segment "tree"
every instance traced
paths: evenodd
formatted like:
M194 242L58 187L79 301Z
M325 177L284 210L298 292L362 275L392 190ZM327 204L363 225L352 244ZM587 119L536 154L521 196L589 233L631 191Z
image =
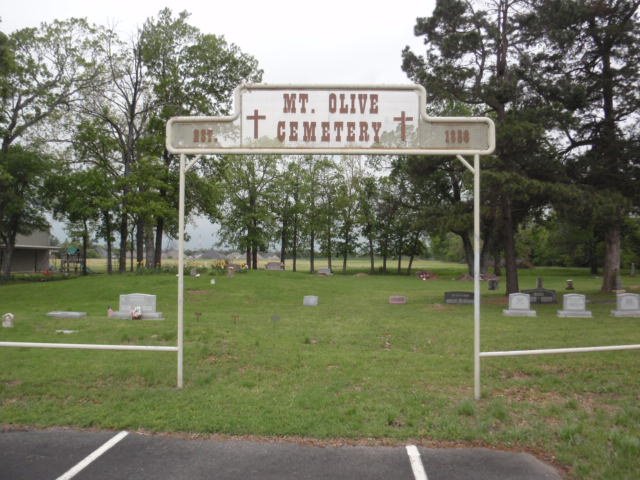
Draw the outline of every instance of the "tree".
M0 173L0 234L8 249L1 275L8 276L17 233L27 234L38 228L47 228L41 212L47 201L41 197L49 163L47 155L43 153L42 142L50 133L49 126L65 112L77 104L83 91L95 86L95 81L99 74L99 51L95 48L98 32L84 20L72 19L43 24L38 28L29 28L16 31L7 38L4 34L0 35Z
M432 17L418 19L415 29L416 35L425 37L426 55L416 56L408 47L403 50L403 69L411 79L427 87L430 103L457 102L465 104L475 113L491 113L496 123L497 142L495 156L483 160L484 199L496 206L495 226L501 230L501 244L504 251L507 293L518 292L518 283L515 241L517 226L536 210L542 208L548 201L544 183L553 178L554 158L549 152L543 122L548 120L540 111L540 106L532 101L525 84L519 78L518 53L523 44L516 20L528 6L525 0L491 0L487 2L469 2L461 0L438 0Z
M8 41L2 41L1 65L3 69L2 76L0 124L1 149L5 154L16 141L28 137L39 139L45 131L45 122L51 121L79 102L82 92L95 89L100 73L100 50L97 45L100 32L81 18L41 24L40 28L26 28L12 33Z
M27 235L36 230L46 230L49 226L44 216L48 203L45 191L46 179L51 170L51 161L48 156L36 151L26 149L18 145L9 147L7 151L0 151L0 241L5 247L5 253L2 259L0 274L1 278L9 278L11 271L11 266L17 234Z
M640 0L619 0L606 2L601 0L537 0L532 2L536 9L534 15L526 17L523 23L531 41L537 47L525 58L531 82L551 105L558 105L568 114L558 128L565 134L568 167L577 184L598 191L603 209L597 213L604 236L605 247L602 291L609 292L615 289L620 269L622 229L631 207L637 196L637 170L640 163L635 145L637 132L633 127L640 117L640 97L637 92L640 81Z
M189 13L184 11L175 16L169 8L159 11L157 18L151 18L146 21L141 35L142 55L157 104L150 121L150 143L148 152L162 159L162 165L157 174L167 186L177 170L177 158L165 149L165 124L172 116L205 115L225 115L230 113L233 91L241 82L260 82L262 73L253 57L242 52L236 45L227 43L223 37L209 34L204 34L188 23ZM175 222L175 207L173 213L156 211L155 220L155 254L153 265L159 268L162 238L170 224ZM177 189L161 188L158 193L167 205L177 205ZM214 205L207 216L216 217Z
M225 158L222 174L223 185L226 190L225 200L219 220L221 227L220 233L222 241L230 245L235 245L246 252L247 264L251 269L258 269L257 256L259 251L265 249L273 235L275 217L273 213L269 207L274 203L275 192L272 185L278 174L277 167L278 157L272 156L244 156L230 155Z
M357 223L360 216L359 212L360 208L359 202L362 183L364 176L364 166L362 163L362 157L356 156L345 156L340 159L339 167L340 175L338 190L338 199L336 212L339 223L339 231L338 252L343 256L342 269L343 273L346 273L347 263L348 256L356 252L357 241L356 231Z
M379 189L378 188L378 180L371 176L367 176L362 179L362 184L359 193L359 214L357 223L360 227L359 233L366 239L367 245L367 251L370 262L370 273L375 273L375 253L374 242L375 238L377 221L376 214L376 206L378 202Z
M66 219L68 223L68 229L73 232L77 232L82 239L82 274L87 276L87 253L90 244L92 228L99 220L104 207L103 199L109 197L101 170L94 168L86 170L72 170L67 167L63 169L49 180L50 195L54 198L52 204L54 216L59 219Z

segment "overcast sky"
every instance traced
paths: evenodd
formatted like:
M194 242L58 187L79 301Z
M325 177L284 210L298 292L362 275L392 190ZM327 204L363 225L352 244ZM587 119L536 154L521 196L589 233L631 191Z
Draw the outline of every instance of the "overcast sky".
M238 45L242 51L255 56L264 72L263 81L269 83L410 84L401 68L401 50L408 45L417 53L422 53L422 40L412 35L416 17L430 16L436 0L401 0L384 2L367 0L323 0L316 2L297 0L246 0L239 2L231 0L167 0L160 2L145 0L6 0L0 8L0 30L7 34L24 27L33 27L52 20L73 17L84 17L97 24L116 28L123 39L131 37L147 18L156 16L159 10L167 6L176 14L184 9L191 14L190 23L205 33L223 35L228 42ZM211 226L199 222L198 229L190 228L192 239L188 248L212 247ZM55 235L61 238L61 232L56 228Z

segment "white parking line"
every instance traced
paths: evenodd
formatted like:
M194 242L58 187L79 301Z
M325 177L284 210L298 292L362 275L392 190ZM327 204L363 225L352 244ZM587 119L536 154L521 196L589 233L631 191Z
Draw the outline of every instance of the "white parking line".
M416 446L412 445L408 445L406 448L407 453L409 457L411 466L415 479L416 480L428 480L428 478L422 463L419 452Z
M128 435L128 431L122 431L108 441L84 459L62 475L55 480L69 480L75 476L104 453L111 448Z

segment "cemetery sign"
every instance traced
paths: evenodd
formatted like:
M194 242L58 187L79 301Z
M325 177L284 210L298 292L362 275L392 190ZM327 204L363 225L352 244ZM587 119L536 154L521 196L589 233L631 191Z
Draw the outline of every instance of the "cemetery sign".
M423 87L418 85L384 86L309 85L301 86L290 85L244 84L237 88L235 94L235 114L225 117L173 117L166 125L166 147L172 153L195 154L218 153L268 153L285 154L289 153L420 154L490 154L495 144L495 126L487 117L429 117L426 113L426 93Z

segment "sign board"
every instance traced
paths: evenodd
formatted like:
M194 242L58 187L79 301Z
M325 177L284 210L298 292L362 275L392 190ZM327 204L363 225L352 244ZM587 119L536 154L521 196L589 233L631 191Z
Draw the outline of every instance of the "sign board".
M488 154L493 152L495 144L495 127L490 119L483 117L430 117L426 115L425 89L418 85L395 86L339 85L313 86L246 84L237 88L235 94L236 114L226 117L173 117L166 125L166 147L171 153L194 154L219 153L268 153L285 154L289 153L384 154Z

